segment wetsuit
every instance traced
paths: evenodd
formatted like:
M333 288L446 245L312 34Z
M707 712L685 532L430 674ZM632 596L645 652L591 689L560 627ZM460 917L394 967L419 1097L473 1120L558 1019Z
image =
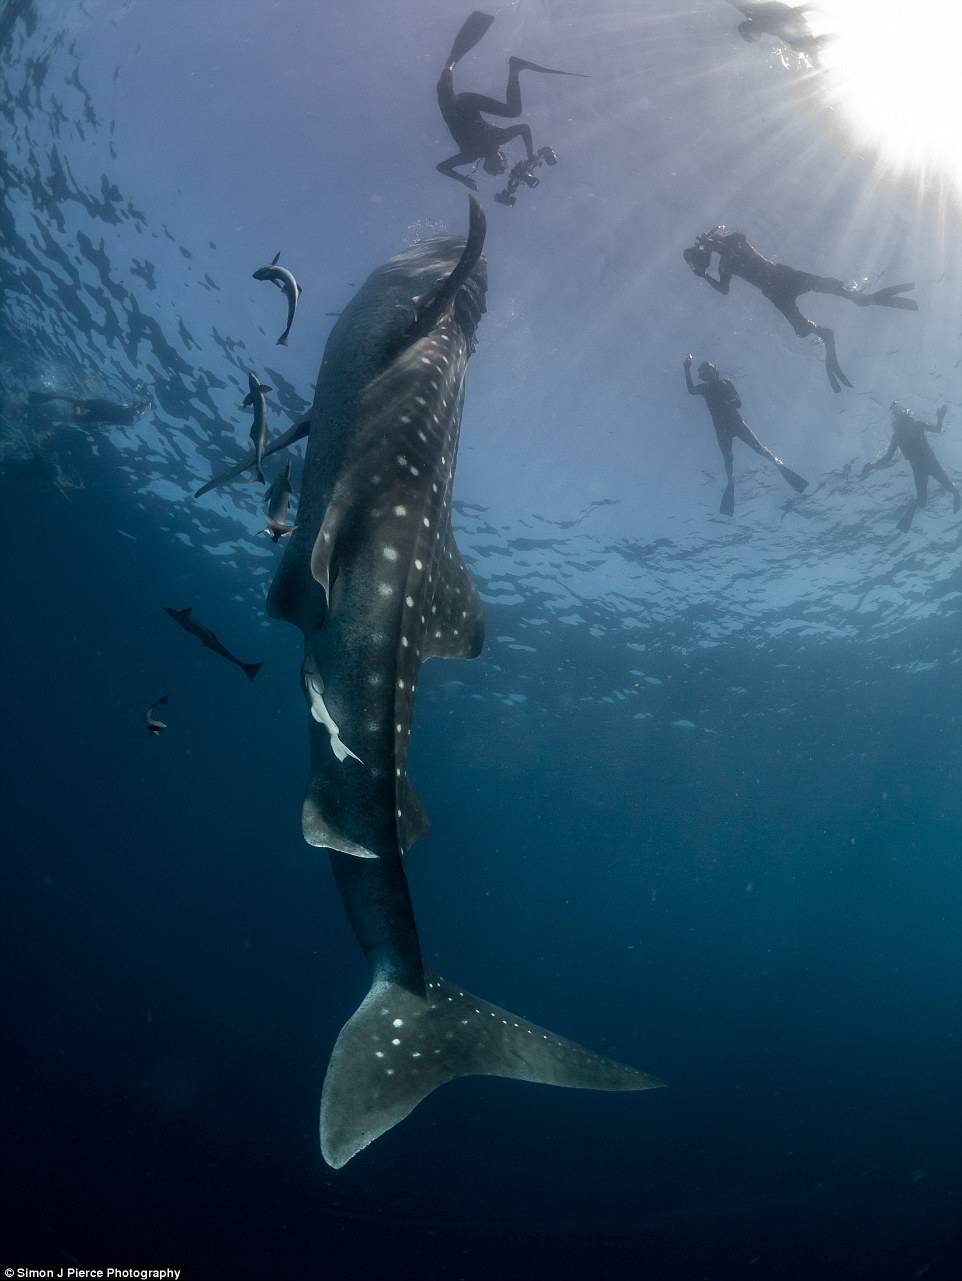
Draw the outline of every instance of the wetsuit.
M486 171L499 174L507 169L507 161L500 149L514 138L522 138L529 161L535 156L530 128L525 124L506 127L495 126L482 118L482 113L503 118L517 119L522 111L519 75L523 69L550 74L580 74L552 70L513 56L509 60L509 75L504 102L476 93L454 93L453 72L460 59L476 45L494 21L493 16L475 10L462 26L437 84L437 97L442 116L459 150L457 154L438 164L438 171L477 191L475 180L455 172L456 167L484 159Z
M852 386L838 364L833 331L804 317L798 308L797 298L808 291L844 297L858 306L877 305L909 310L918 310L915 300L898 297L901 293L914 287L912 283L891 286L871 293L864 293L840 280L802 271L768 260L755 249L741 232L723 234L723 228L716 229L698 237L694 246L684 251L684 257L695 274L701 276L719 293L728 295L732 276L738 276L758 289L790 323L798 337L813 335L823 341L827 376L834 391L839 391L841 384ZM707 274L713 253L718 255L718 279Z
M745 21L738 24L738 33L747 41L755 41L762 33L767 33L805 55L817 65L820 48L831 38L825 35L814 36L803 16L805 10L814 6L807 4L792 6L773 0L746 0L742 2L731 0L745 16Z
M63 401L74 407L72 416L75 421L84 425L132 425L148 405L127 406L96 398L80 398L64 393L42 393L30 392L29 397L30 403L34 404L58 400Z
M863 468L863 474L888 465L898 449L911 466L916 490L916 498L898 522L898 528L904 532L910 528L916 509L926 506L928 477L932 477L954 496L953 510L958 511L962 505L962 495L935 455L926 437L925 432L941 432L945 406L940 410L935 424L928 424L910 411L899 405L892 409L893 435L886 453Z
M726 471L727 485L722 497L720 509L722 514L732 515L734 510L733 441L736 436L758 454L773 463L797 492L801 492L807 485L806 481L791 470L757 439L740 414L741 403L733 383L715 374L697 385L692 380L688 362L684 366L688 394L702 396L709 408Z

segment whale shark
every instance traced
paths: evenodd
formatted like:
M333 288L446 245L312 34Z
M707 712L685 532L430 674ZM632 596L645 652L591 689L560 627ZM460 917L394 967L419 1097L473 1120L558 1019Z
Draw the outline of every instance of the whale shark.
M374 271L335 323L326 343L310 416L298 518L268 596L268 613L299 627L305 640L301 682L308 709L311 771L300 819L307 843L326 850L351 924L372 968L371 990L337 1037L322 1087L319 1142L326 1163L337 1169L403 1118L437 1086L476 1073L599 1090L645 1090L663 1084L657 1078L599 1055L469 993L433 972L424 964L404 866L406 851L428 831L427 815L408 778L408 748L420 667L428 658L472 658L482 649L484 629L480 599L452 532L451 506L467 367L486 302L485 214L472 198L468 237L438 236L419 241Z

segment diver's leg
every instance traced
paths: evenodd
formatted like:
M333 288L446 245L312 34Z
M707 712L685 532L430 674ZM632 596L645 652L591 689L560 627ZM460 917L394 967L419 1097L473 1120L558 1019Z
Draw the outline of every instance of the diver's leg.
M534 153L530 129L527 123L507 128L496 130L498 137L497 144L499 148L515 138L519 137L523 140L526 150L528 161L534 157Z
M732 434L717 432L718 444L723 457L727 480L727 484L722 496L719 511L722 515L733 516L734 510L733 448L733 439Z
M743 421L736 430L734 434L756 453L764 457L776 465L780 465L780 460L765 446L759 440L747 425Z
M795 271L794 275L797 288L796 296L803 293L814 292L845 297L851 297L856 291L839 280L835 278L822 277L813 273Z
M842 384L850 387L852 385L841 369L836 354L834 332L826 326L820 326L803 316L797 305L797 294L791 294L783 290L778 292L763 292L789 322L798 336L804 337L812 334L822 341L826 352L825 360L826 372L833 391L839 392ZM822 279L811 277L804 277L802 273L794 273L803 280Z
M756 453L766 458L776 466L785 480L798 492L802 492L807 486L808 482L782 462L772 451L762 444L747 425L743 421L735 434Z
M957 486L948 475L941 464L933 455L929 467L929 473L947 490L953 494L953 509L956 513L962 505L962 496Z
M43 403L58 400L63 401L74 406L79 406L80 402L79 398L69 394L53 392L31 392L28 393L28 399L30 403Z

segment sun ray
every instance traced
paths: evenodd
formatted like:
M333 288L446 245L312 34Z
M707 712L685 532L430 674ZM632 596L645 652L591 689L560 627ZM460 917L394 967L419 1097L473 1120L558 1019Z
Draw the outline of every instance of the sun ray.
M959 123L962 119L962 81L957 70L962 59L962 8L953 0L820 0L818 8L830 25L831 37L826 43L823 58L827 94L857 146L873 152L881 169L902 177L911 176L926 195L934 190L947 201L962 204L962 147L959 140Z

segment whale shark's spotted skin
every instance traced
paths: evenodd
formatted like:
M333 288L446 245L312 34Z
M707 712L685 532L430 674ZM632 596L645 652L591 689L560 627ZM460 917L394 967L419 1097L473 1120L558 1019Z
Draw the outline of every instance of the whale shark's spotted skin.
M429 826L407 776L409 739L420 667L428 657L474 657L484 642L481 604L451 529L451 504L467 366L485 300L484 216L474 200L468 241L442 236L418 243L375 271L340 317L326 344L311 415L298 518L269 597L269 612L301 627L305 648L302 682L309 709L311 773L302 811L302 831L309 844L327 848L348 915L374 970L371 991L338 1038L324 1082L320 1127L322 1152L336 1168L405 1116L436 1086L463 1074L492 1074L564 1085L628 1091L661 1085L657 1079L599 1056L447 983L424 967L401 856Z

